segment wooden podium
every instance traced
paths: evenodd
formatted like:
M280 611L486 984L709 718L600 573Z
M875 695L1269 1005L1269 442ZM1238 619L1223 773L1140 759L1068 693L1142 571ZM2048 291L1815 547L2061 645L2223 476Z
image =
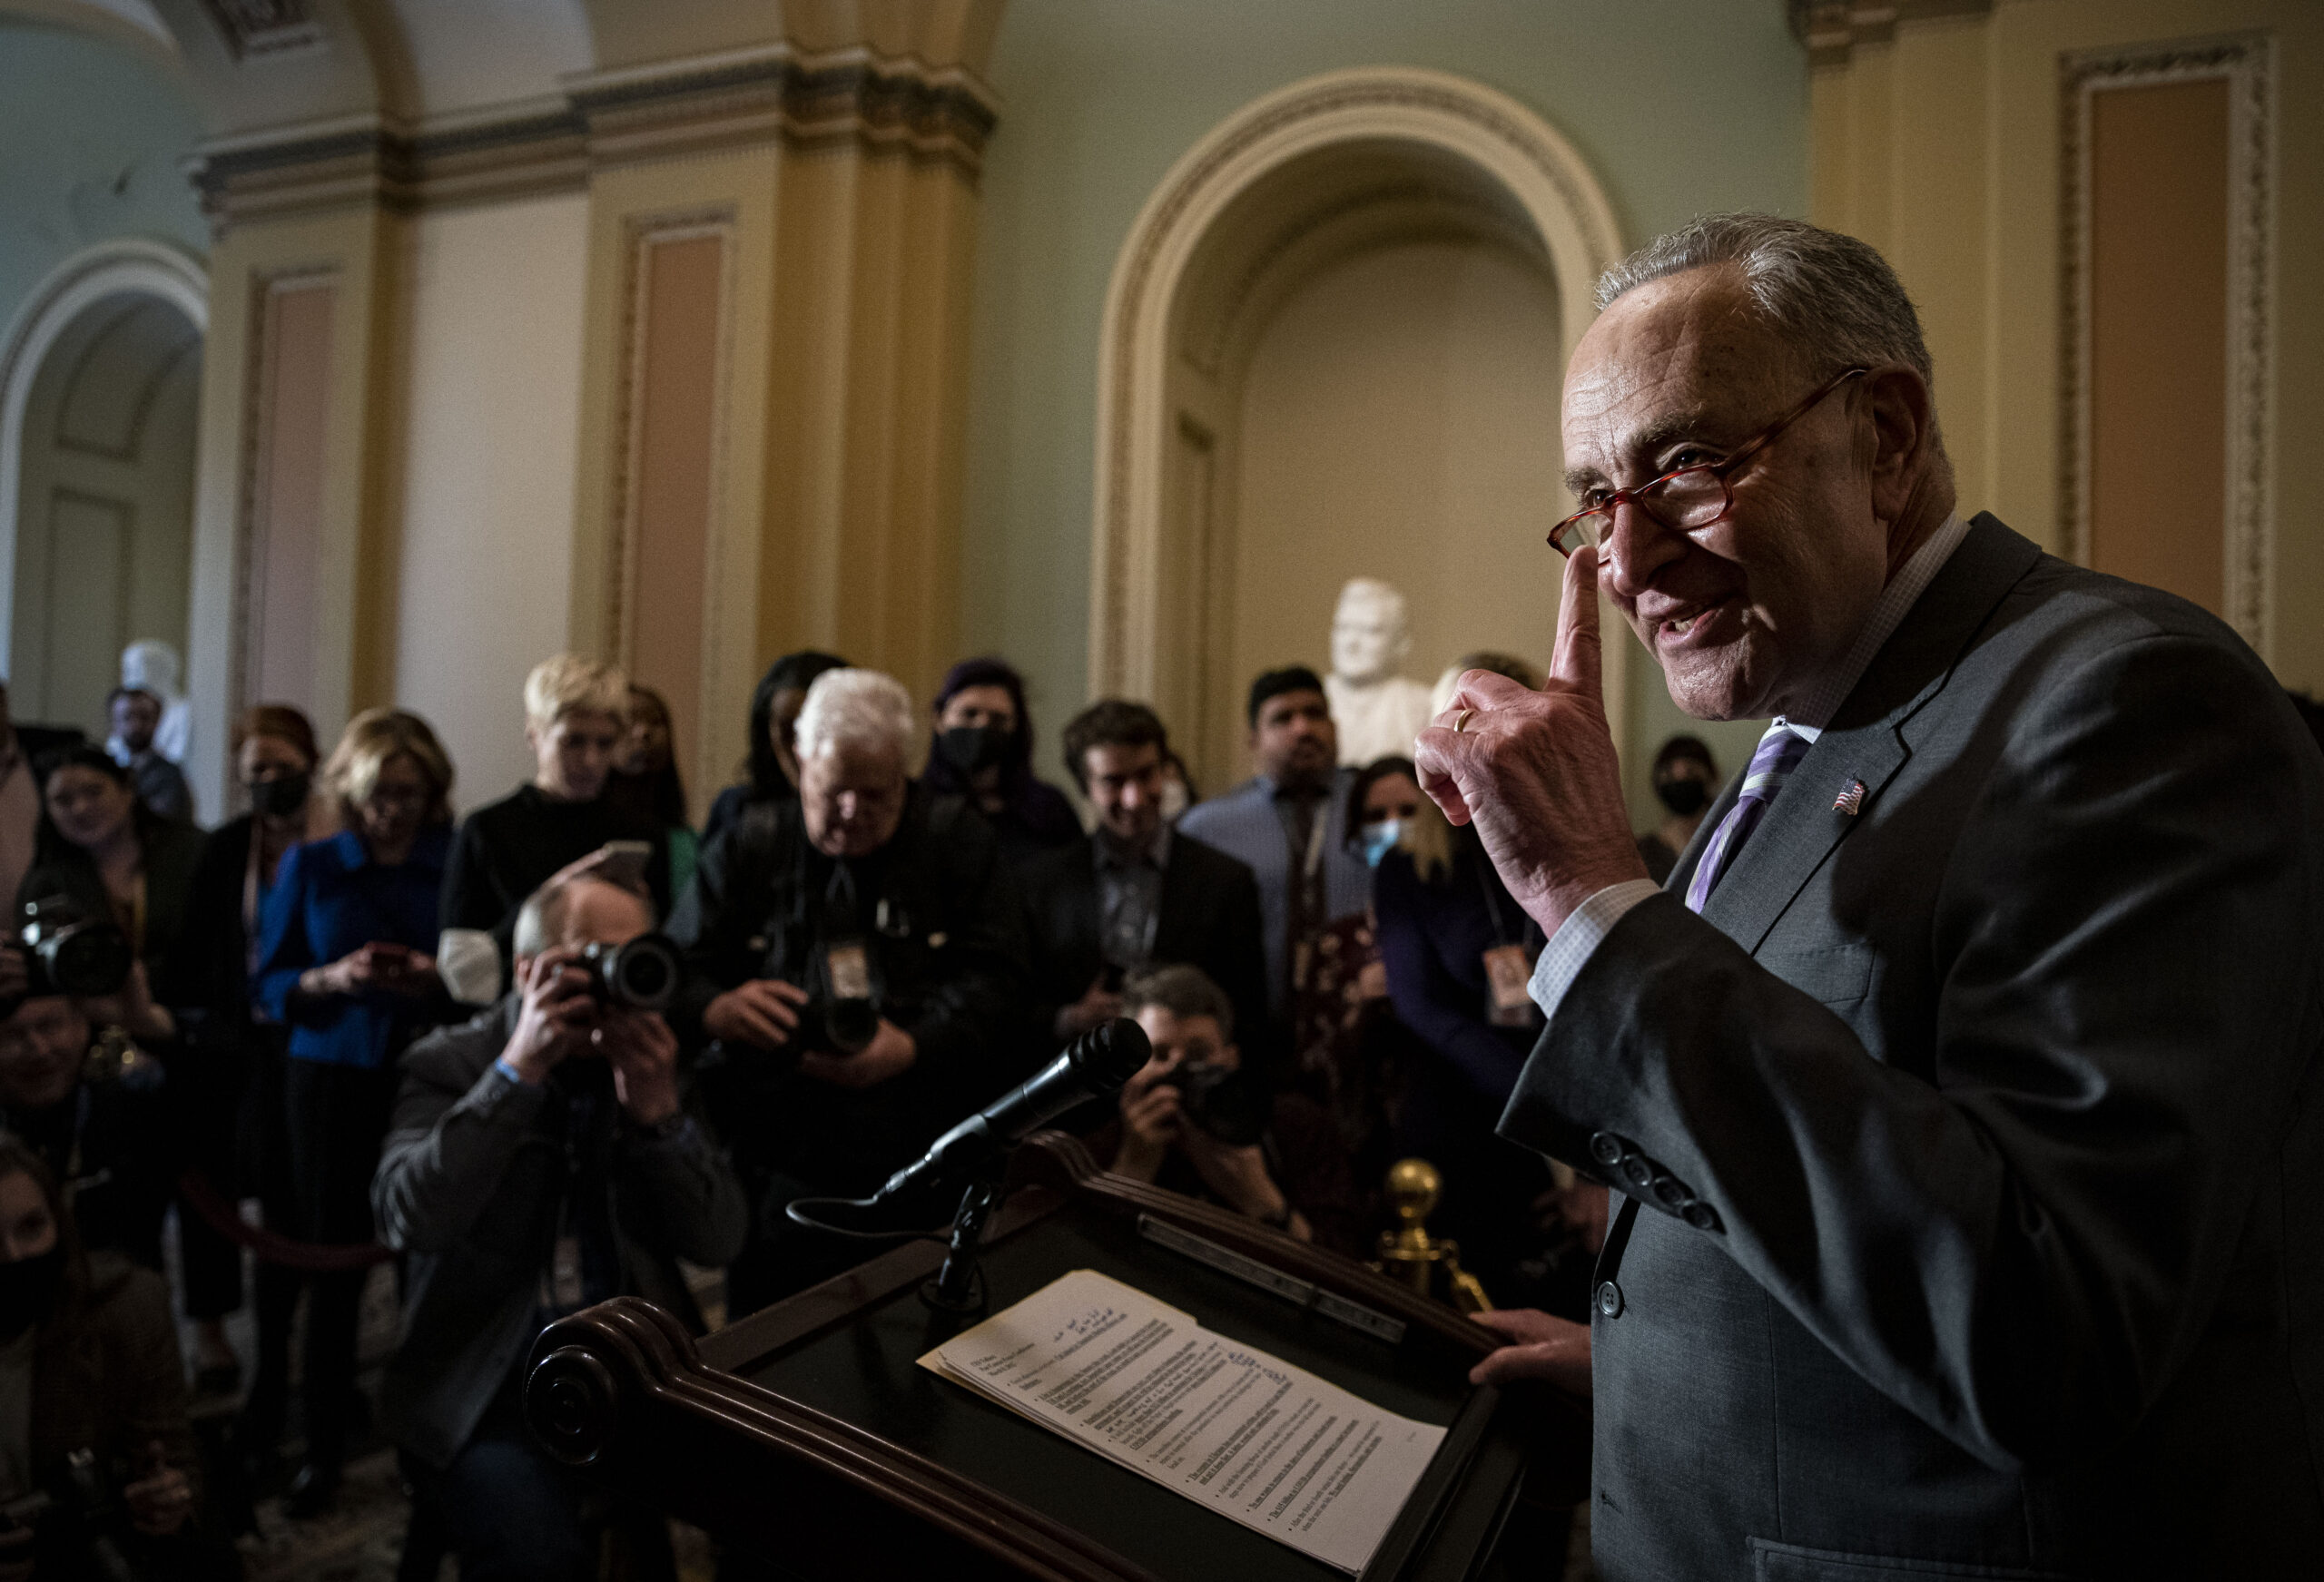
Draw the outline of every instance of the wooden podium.
M935 1312L919 1294L945 1255L941 1243L916 1241L695 1342L668 1313L633 1297L603 1303L549 1327L537 1344L525 1397L527 1419L551 1451L588 1476L642 1496L800 1578L1042 1578L1063 1582L1265 1582L1345 1576L916 1366L919 1355L980 1320ZM1362 1577L1456 1580L1476 1575L1516 1499L1570 1506L1586 1496L1589 1446L1587 1406L1551 1391L1471 1387L1466 1371L1494 1342L1482 1328L1364 1267L1204 1204L1098 1171L1078 1142L1054 1131L1028 1141L1011 1163L1011 1194L987 1231L982 1267L994 1312L1075 1268L1094 1268L1193 1314L1205 1327L1274 1353L1393 1411L1448 1427L1439 1451Z

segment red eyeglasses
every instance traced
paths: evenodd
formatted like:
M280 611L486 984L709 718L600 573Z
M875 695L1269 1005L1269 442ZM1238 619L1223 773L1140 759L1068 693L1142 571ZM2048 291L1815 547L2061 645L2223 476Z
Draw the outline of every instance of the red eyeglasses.
M1547 541L1567 557L1583 546L1597 545L1612 525L1615 513L1625 501L1635 505L1657 523L1679 533L1707 528L1725 517L1732 506L1731 476L1776 440L1787 428L1848 380L1871 372L1866 366L1844 369L1722 461L1680 467L1632 489L1616 490L1597 499L1584 508L1555 525Z

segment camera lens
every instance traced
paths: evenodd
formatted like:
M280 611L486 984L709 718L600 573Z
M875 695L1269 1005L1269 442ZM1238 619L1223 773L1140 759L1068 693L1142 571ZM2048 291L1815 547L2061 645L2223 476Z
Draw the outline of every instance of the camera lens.
M615 948L593 947L586 953L598 992L610 1002L630 1009L657 1012L665 1008L675 998L683 973L675 945L662 936L648 933Z
M662 940L649 937L633 943L620 953L615 961L616 996L625 1003L635 1008L657 1010L666 1006L675 994L679 968L674 954Z

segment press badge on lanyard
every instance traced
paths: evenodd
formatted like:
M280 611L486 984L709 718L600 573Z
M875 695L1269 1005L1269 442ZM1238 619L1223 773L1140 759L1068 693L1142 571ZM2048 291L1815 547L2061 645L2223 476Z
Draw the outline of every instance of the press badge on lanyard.
M1485 948L1482 958L1489 986L1489 1021L1492 1026L1521 1027L1532 1025L1534 1007L1528 987L1532 967L1521 944L1505 944Z
M862 940L848 939L832 942L826 949L826 968L831 997L842 1000L865 1000L872 997L868 953Z

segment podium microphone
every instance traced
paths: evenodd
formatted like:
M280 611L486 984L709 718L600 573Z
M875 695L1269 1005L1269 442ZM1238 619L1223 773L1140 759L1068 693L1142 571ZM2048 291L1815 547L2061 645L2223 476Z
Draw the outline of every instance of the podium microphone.
M918 1161L896 1172L872 1197L862 1199L803 1198L787 1204L786 1216L803 1227L842 1234L879 1237L931 1233L918 1215L929 1207L947 1214L940 1193L960 1186L1033 1132L1088 1099L1117 1091L1150 1058L1150 1041L1134 1020L1118 1017L1083 1034L1045 1068L940 1136Z

